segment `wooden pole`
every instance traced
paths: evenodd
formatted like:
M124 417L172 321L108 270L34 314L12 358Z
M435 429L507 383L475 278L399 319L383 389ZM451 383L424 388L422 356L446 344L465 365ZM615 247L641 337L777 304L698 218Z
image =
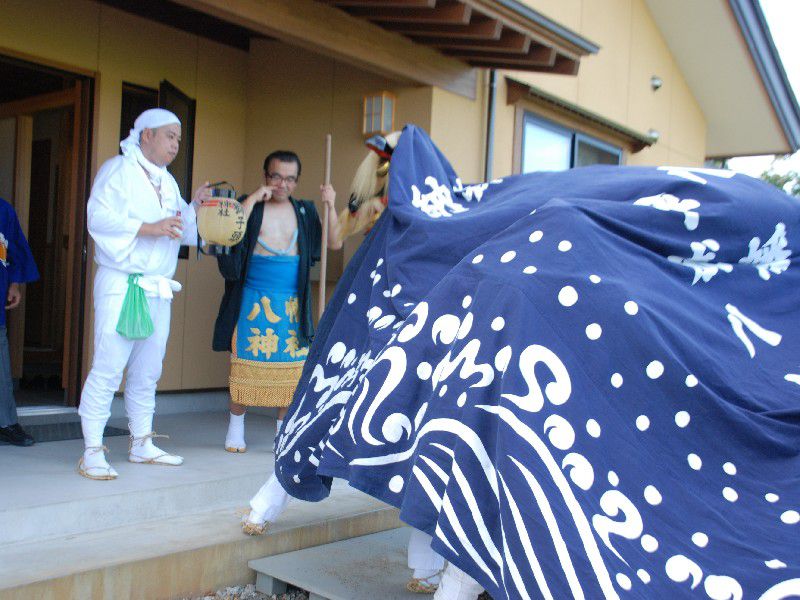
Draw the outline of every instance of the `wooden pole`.
M327 255L329 207L328 204L324 204L322 224L321 254L318 305L318 319L321 319L326 302ZM331 143L332 139L331 134L326 134L326 141L324 180L325 185L329 185L331 177Z

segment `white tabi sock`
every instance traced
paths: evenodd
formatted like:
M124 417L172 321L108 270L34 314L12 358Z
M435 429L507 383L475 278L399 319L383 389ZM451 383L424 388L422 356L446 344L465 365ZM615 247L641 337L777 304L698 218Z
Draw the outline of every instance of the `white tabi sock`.
M105 421L92 420L82 417L81 422L82 431L86 448L99 447L103 446L103 435L105 427Z
M277 419L276 422L276 437L280 432L284 421L282 420L284 419Z
M273 473L267 481L250 501L251 512L247 520L252 523L274 522L284 510L290 498Z
M162 464L177 466L183 464L183 457L171 454L157 447L152 441L152 429L148 427L150 430L145 433L141 423L135 423L132 420L129 424L132 438L129 456L129 460L140 463L153 461ZM148 423L152 424L152 414Z
M109 475L116 476L117 472L111 467L107 461L103 447L103 434L105 426L105 422L82 419L82 429L84 437L85 449L83 457L83 468L93 474L98 475Z
M246 448L246 444L244 436L244 425L245 413L238 415L229 412L229 424L225 440L225 448Z
M424 580L432 585L438 585L441 580L441 575L439 571L434 569L414 569L413 573L413 577L416 579Z
M438 588L432 600L475 600L479 594L483 593L483 588L475 580L452 564L449 564L445 570Z

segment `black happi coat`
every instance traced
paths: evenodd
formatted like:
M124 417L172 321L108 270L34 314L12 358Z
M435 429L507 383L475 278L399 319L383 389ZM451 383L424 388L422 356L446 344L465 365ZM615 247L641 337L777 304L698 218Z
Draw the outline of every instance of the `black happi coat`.
M231 248L231 254L217 256L219 270L225 280L225 288L215 325L212 346L214 351L231 351L232 338L239 316L241 306L243 286L246 279L250 258L253 254L259 234L263 216L264 204L259 202L254 207L248 220L244 237L242 242ZM310 345L314 333L309 280L310 267L321 257L321 225L318 214L312 201L290 199L296 215L298 227L298 253L300 257L298 277L298 302L301 309L298 338L301 345Z

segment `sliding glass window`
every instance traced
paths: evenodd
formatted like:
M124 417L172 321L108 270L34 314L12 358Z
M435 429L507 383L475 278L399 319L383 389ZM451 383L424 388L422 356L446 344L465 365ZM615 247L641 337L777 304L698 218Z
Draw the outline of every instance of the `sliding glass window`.
M600 164L619 165L622 161L622 149L579 132L548 121L525 111L523 121L521 167L523 173L534 171L560 171L576 167Z

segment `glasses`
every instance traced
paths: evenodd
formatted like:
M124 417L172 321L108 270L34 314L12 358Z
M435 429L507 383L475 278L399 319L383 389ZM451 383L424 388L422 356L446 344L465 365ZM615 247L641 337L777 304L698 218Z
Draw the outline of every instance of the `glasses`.
M284 182L288 185L292 185L297 183L297 177L293 176L282 177L282 176L276 173L271 173L266 175L267 180L271 183L275 185L279 184L280 182Z

